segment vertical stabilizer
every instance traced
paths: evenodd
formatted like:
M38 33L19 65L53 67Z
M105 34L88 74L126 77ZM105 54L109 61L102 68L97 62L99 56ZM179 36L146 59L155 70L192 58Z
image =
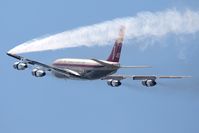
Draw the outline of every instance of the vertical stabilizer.
M119 36L116 40L113 48L111 53L108 58L107 61L114 62L119 62L121 52L123 40L124 38L125 27L123 26L122 25L119 32Z

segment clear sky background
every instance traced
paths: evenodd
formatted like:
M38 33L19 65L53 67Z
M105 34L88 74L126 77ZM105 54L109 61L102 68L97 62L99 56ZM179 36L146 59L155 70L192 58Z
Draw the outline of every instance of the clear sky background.
M198 70L199 66L198 60L199 54L199 33L181 36L169 35L163 39L153 42L154 45L143 51L138 47L139 43L152 43L150 39L140 42L129 42L124 43L121 59L121 64L126 65L150 65L154 68L146 69L139 69L121 70L117 72L120 74L146 74L169 75L190 75L194 78L179 80L158 80L158 85L152 88L144 88L139 81L127 80L123 81L123 86L116 88L108 87L105 81L82 81L60 80L55 78L50 75L43 78L36 78L31 75L31 69L21 72L16 71L12 67L15 60L6 55L7 51L17 45L26 41L42 36L61 32L82 26L89 25L120 17L133 16L142 11L163 11L167 9L175 9L180 10L191 9L197 11L199 10L199 1L195 0L160 0L156 1L142 0L108 0L86 0L82 1L76 0L67 1L61 0L36 0L32 1L22 0L15 1L7 0L0 0L0 7L0 66L0 133L52 133L56 132L63 133L67 132L72 133L130 133L134 132L139 133L199 133L199 74ZM112 45L101 47L93 47L89 48L85 47L73 48L55 51L24 54L24 56L49 64L54 60L61 57L86 58L91 58L106 59L112 49Z

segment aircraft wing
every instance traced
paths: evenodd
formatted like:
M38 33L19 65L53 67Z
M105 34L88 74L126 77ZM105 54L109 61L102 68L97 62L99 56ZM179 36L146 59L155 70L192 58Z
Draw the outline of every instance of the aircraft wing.
M55 71L59 73L67 76L70 75L78 77L81 76L78 72L68 69L63 69L59 68L49 65L43 64L45 63L40 63L40 62L25 58L21 56L8 53L7 54L7 55L22 61L24 63L30 64L32 65L36 65L42 67L44 70L49 71Z
M122 84L121 81L121 80L125 79L130 78L134 80L141 80L142 85L148 87L152 87L156 85L157 84L156 79L166 78L170 79L174 79L187 78L191 76L163 76L147 75L110 75L108 76L107 76L101 79L103 80L107 80L107 83L109 86L116 87L120 86Z
M107 76L101 79L104 80L110 80L108 79L116 80L121 80L125 79L130 78L134 80L149 80L164 79L176 79L185 78L189 78L192 76L162 76L148 75L111 75Z

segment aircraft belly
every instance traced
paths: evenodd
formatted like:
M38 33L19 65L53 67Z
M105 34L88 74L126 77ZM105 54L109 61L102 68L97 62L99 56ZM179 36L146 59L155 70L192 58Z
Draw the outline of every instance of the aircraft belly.
M84 78L87 79L91 80L98 79L99 79L108 75L115 73L117 71L109 70L96 70L92 71L85 73Z
M51 72L58 78L63 78L74 79L78 80L76 79L85 80L92 80L99 79L108 75L115 73L117 70L108 69L102 68L90 68L74 67L68 67L66 68L65 66L65 69L69 69L77 72L81 75L83 76L79 77L75 77L71 75L64 75L55 71ZM64 69L63 66L62 69Z

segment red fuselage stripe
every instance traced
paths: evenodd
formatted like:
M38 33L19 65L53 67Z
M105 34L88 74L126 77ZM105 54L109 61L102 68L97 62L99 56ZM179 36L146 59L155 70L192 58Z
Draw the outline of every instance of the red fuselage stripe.
M53 64L54 66L61 67L104 67L100 65L95 65L81 64L66 64L57 63Z

